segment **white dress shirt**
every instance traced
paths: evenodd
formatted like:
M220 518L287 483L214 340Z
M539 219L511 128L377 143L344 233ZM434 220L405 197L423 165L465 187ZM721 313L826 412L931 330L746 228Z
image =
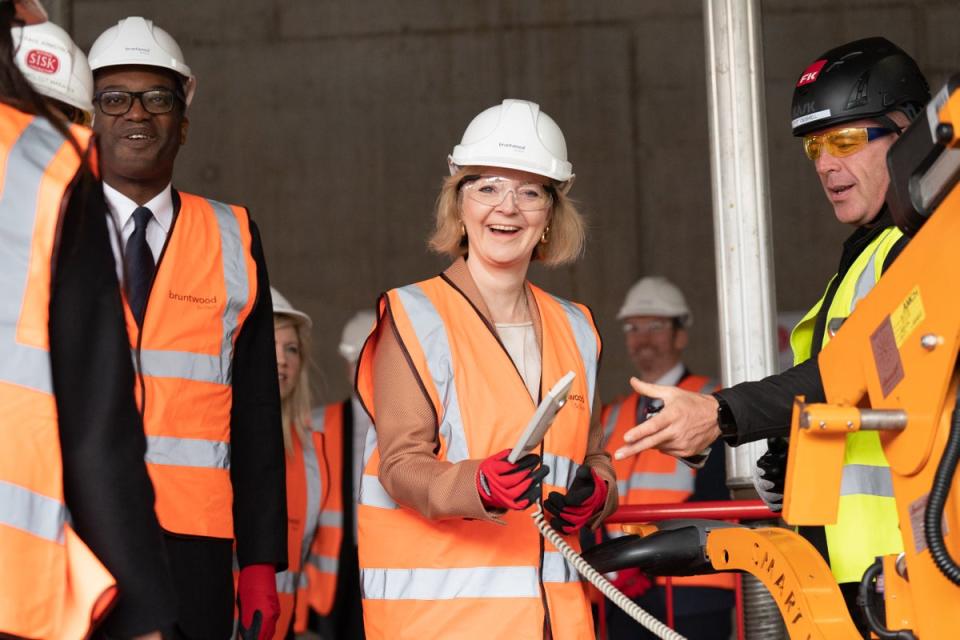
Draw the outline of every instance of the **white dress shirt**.
M683 378L683 373L685 368L683 362L677 362L674 366L653 383L662 386L676 386Z
M146 239L153 255L155 264L157 263L173 221L174 211L172 196L172 187L169 183L159 194L143 205L151 211L153 215L148 223L146 231ZM132 215L135 209L141 206L104 182L103 190L108 209L115 229L119 231L120 240L124 249L135 228L135 222ZM123 283L123 252L117 241L117 234L111 234L111 244L116 262L118 279Z

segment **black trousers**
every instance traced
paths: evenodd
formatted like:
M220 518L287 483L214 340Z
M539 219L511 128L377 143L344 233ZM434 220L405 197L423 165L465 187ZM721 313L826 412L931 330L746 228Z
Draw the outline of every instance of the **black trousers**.
M675 631L692 640L729 640L732 630L732 618L733 594L730 590L682 587L674 588L675 602ZM655 636L617 607L611 603L605 603L607 607L608 640L656 640ZM665 589L658 587L650 590L634 601L661 621L666 621L666 612ZM700 601L701 606L696 606L693 601Z
M173 579L178 599L178 620L172 636L178 640L229 640L233 631L234 602L233 563L232 540L223 540L188 538L164 534Z

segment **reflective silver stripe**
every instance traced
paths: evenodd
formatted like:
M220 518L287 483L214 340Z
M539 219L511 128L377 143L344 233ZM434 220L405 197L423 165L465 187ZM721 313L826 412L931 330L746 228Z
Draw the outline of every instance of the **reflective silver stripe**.
M444 569L428 568L405 569L389 568L361 569L362 598L370 600L446 600L462 598L540 598L540 593L537 568L522 566L498 566L489 567L448 568Z
M378 477L372 475L364 474L361 478L361 482L359 503L365 505L388 509L396 509L399 507L386 491L380 482Z
M553 486L569 488L580 465L567 457L560 456L546 451L543 455L543 464L549 467L549 474L545 477L544 482Z
M423 350L429 371L443 408L443 414L440 426L440 433L445 439L447 448L446 459L454 463L470 458L461 417L457 391L452 372L452 354L443 320L433 304L418 284L413 284L396 290L403 306L410 320L419 343Z
M367 429L365 440L362 469L366 469L369 460L377 446L377 439L375 426Z
M580 582L580 577L574 566L559 552L544 552L542 578L545 583L561 583Z
M300 555L301 567L309 554L311 544L320 525L322 492L322 483L318 456L312 435L308 434L302 445L302 453L306 482L306 509Z
M218 226L221 243L222 264L226 289L226 298L222 318L222 341L219 354L215 355L178 351L141 349L140 360L143 376L176 378L227 385L232 382L233 339L239 328L238 320L240 312L247 303L250 295L246 261L246 252L240 236L239 223L230 206L206 198L212 208Z
M869 495L883 497L894 497L891 472L889 467L857 464L845 464L843 468L841 486L841 495Z
M708 394L712 392L718 385L716 381L712 379L708 379L702 386L699 391L699 393L704 394Z
M621 410L625 401L614 404L609 410L607 420L604 427L602 446L606 447L613 434Z
M0 380L48 394L52 393L52 379L48 351L16 343L16 328L22 309L29 273L39 187L47 167L65 141L46 119L37 116L24 130L9 152L0 200L0 299L0 343L3 349L3 357L0 361Z
M229 363L229 356L225 363L222 357L179 351L169 351L142 349L140 359L143 375L155 377L177 378L226 385L230 383L231 373Z
M229 383L231 376L231 368L233 349L233 339L239 328L238 321L239 314L246 305L250 294L246 260L246 251L241 238L239 223L230 206L213 200L207 199L215 214L220 233L224 277L227 297L222 320L223 331L221 349L222 368Z
M326 527L342 527L343 517L343 513L340 511L323 510L320 514L318 522L319 522L319 526Z
M63 531L67 516L65 505L57 500L37 493L15 484L0 480L0 524L18 529L52 542L63 543Z
M277 593L288 594L295 594L297 585L299 574L288 570L284 570L275 574Z
M855 283L854 294L850 303L849 312L852 313L858 302L866 296L872 289L878 280L875 262L877 254L886 235L882 234L877 240L874 248L868 260L865 268L859 275Z
M689 468L681 464L677 463L672 473L638 472L633 472L622 486L618 480L618 488L623 492L635 489L657 490L694 491L695 476Z
M592 413L595 396L595 391L598 360L598 348L596 336L591 323L582 310L571 302L555 296L550 296L560 304L567 316L585 368L589 400L588 408Z
M338 559L332 557L310 554L307 561L310 565L314 567L321 573L334 574L338 573Z
M312 412L311 417L311 430L320 433L325 433L325 414L326 412L325 407L319 407Z
M224 442L176 437L147 435L147 452L145 458L146 462L153 464L222 469L226 470L230 468L230 445Z

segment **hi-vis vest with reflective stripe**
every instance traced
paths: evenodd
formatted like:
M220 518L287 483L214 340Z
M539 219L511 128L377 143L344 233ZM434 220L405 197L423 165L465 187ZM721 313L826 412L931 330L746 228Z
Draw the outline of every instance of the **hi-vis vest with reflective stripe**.
M620 505L676 503L686 501L695 491L695 471L675 458L652 448L637 455L613 462L617 479ZM603 417L605 449L612 454L623 444L625 433L636 425L639 394L633 393L624 399L603 408ZM677 577L672 580L673 585L679 587L691 586L734 589L735 585L735 575L728 573L710 575ZM701 393L708 393L718 388L716 382L704 376L688 375L676 385L681 389ZM622 535L622 529L617 525L606 525L611 536ZM723 455L722 449L713 451L712 455ZM657 584L665 583L663 578L657 578Z
M333 480L339 472L336 461L329 457L331 447L340 445L337 409L342 405L331 405L311 427L309 440L302 443L296 430L292 430L293 450L285 457L286 469L288 532L288 568L275 576L281 611L274 636L275 640L286 638L291 625L296 632L306 631L308 620L308 604L323 615L328 614L332 605L341 530L342 512L339 483Z
M876 432L858 432L847 436L837 523L825 526L831 569L838 582L859 582L864 572L877 556L896 553L903 551L889 467ZM827 313L827 328L824 332L823 346L830 340L830 326L847 317L852 313L858 301L868 294L881 276L883 264L890 250L903 235L898 228L891 227L880 234L861 252L840 283ZM816 319L823 303L822 297L793 330L790 339L796 365L810 358Z
M147 467L156 491L156 510L160 524L165 530L180 534L229 539L233 537L232 492L230 477L230 419L232 403L232 364L235 341L255 301L257 290L256 268L252 255L248 213L245 209L180 192L181 206L160 261L145 310L142 333L127 306L127 326L144 389L137 388L147 439Z
M51 370L48 327L52 263L65 192L81 168L81 160L74 148L45 119L25 114L0 103L0 263L0 431L4 436L0 449L0 634L27 638L84 639L115 598L115 581L72 529L65 506L58 421ZM83 149L89 144L90 131L76 127L71 130Z
M548 543L541 538L527 511L507 511L503 524L454 518L435 521L395 502L379 483L375 428L368 432L359 504L359 551L365 627L367 638L543 639L548 611L552 634L557 640L594 638L588 601L575 569ZM473 305L448 282L439 277L391 291L381 298L380 314L389 314L405 351L435 412L439 459L453 463L483 458L514 445L536 407L508 354ZM551 490L566 491L586 453L600 344L589 310L531 287L539 310L543 328L541 394L570 369L577 374L568 401L544 439L543 459L551 471L544 482L544 496ZM372 365L376 343L376 330L361 354L357 387L366 408L372 412L374 400ZM576 535L566 539L578 549Z

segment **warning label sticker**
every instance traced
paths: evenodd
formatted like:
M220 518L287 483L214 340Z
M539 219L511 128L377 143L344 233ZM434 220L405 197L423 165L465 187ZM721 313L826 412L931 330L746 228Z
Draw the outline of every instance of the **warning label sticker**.
M899 348L916 328L925 320L925 313L922 298L918 286L915 286L898 308L891 313L890 318L897 347Z
M872 352L882 391L884 397L888 396L896 386L904 377L903 365L895 338L891 317L887 316L871 335L870 340Z

